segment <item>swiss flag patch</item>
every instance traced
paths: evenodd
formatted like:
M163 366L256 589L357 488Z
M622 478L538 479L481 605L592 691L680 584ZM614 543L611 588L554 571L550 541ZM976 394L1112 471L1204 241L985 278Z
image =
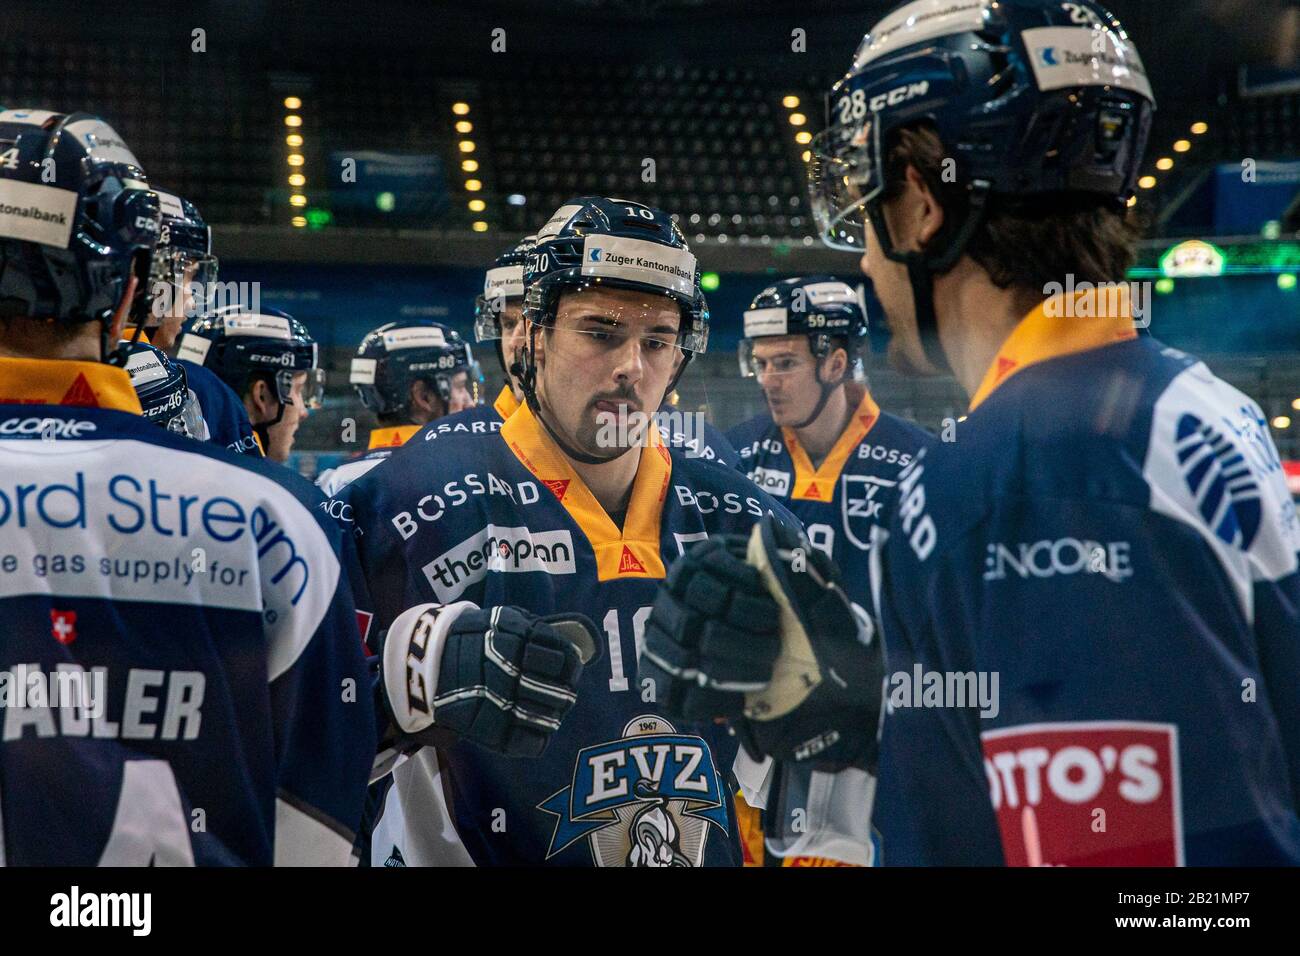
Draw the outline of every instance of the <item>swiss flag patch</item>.
M84 374L78 373L76 378L60 401L61 406L99 407L99 403L94 392Z
M1013 866L1183 866L1182 826L1176 725L1137 722L1078 722L1028 725L981 734L985 773L1000 831L1006 864Z
M571 479L542 479L542 481L553 493L558 501L563 501L565 495Z
M620 559L618 574L629 573L645 573L645 567L636 557L632 552L627 545L624 545Z
M50 610L51 624L51 633L55 640L64 645L70 644L77 639L76 625L77 613L73 611L66 611Z

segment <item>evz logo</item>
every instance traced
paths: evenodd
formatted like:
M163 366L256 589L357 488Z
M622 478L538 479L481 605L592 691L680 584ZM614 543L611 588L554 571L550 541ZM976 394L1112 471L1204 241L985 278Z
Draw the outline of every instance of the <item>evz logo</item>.
M1236 444L1218 430L1195 415L1188 413L1181 415L1176 427L1175 450L1184 480L1203 519L1216 536L1227 544L1245 550L1249 549L1260 527L1262 512L1260 487L1250 466Z
M894 481L866 475L841 475L842 520L846 536L860 550L869 550L872 527L884 524L886 517L883 512L885 497L890 493L886 490L896 485Z
M548 859L585 837L596 865L638 867L686 867L702 865L711 826L727 834L727 795L704 739L679 733L660 716L649 714L634 718L626 725L621 739L585 748L578 753L571 785L552 795L537 808L558 818L547 854Z

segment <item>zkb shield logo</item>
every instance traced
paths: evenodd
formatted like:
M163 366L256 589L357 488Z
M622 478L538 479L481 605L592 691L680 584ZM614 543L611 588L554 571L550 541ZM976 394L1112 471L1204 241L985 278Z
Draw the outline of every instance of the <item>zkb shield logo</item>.
M589 260L594 263L600 262L603 250L599 247L594 247L589 250Z
M842 521L846 537L860 550L869 550L872 527L885 524L884 504L890 489L895 485L894 481L866 475L841 475Z

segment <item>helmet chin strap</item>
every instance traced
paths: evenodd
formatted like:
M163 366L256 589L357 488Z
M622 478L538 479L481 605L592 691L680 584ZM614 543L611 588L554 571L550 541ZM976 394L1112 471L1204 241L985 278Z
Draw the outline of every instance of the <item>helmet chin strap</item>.
M977 181L970 190L970 206L965 219L945 247L935 255L922 252L900 252L894 248L884 215L882 203L878 200L871 204L869 220L886 258L906 265L914 304L917 328L922 349L929 364L941 373L951 372L951 366L940 342L934 302L934 277L946 273L954 267L976 230L984 221L990 189L988 182Z

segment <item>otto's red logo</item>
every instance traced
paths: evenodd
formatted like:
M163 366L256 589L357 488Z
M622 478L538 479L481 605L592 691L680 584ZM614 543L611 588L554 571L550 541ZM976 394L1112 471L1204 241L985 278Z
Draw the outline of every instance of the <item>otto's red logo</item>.
M77 613L73 611L66 611L50 610L51 622L51 633L55 640L62 644L68 645L77 639L76 626Z
M1176 725L1134 722L1083 722L1029 725L982 734L985 770L1008 866L1070 865L1075 866L1175 866L1184 864Z

